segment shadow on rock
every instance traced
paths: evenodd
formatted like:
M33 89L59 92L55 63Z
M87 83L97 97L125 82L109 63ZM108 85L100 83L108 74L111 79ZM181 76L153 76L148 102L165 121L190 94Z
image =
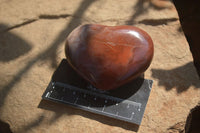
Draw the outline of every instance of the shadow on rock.
M41 114L41 115L37 117L34 121L32 121L23 127L21 127L23 128L16 132L23 133L21 132L26 132L36 127L37 127L43 122L44 118L44 114Z
M0 92L0 107L2 107L7 96L9 92L15 85L15 84L19 82L22 76L28 72L34 65L36 63L39 61L51 61L52 67L56 67L57 66L56 62L57 56L56 52L58 48L66 38L67 35L75 28L79 25L81 24L81 19L84 13L90 5L94 2L96 1L92 0L83 0L82 2L77 9L73 16L79 16L77 17L73 17L69 24L67 24L56 38L56 39L48 48L43 51L39 53L34 57L28 61L24 67L16 73L12 80L9 83L2 87L3 88ZM10 56L4 57L5 52L4 52L3 56L1 51L3 51L4 50L0 50L0 61L9 61L20 56L19 53L22 55L26 53L22 51L27 51L29 49L26 43L20 39L15 37L15 41L11 41L13 42L17 42L17 38L20 45L21 44L20 48L23 49L25 49L20 51L22 52L18 52L18 54L15 54L16 52L13 47L11 52L10 52L12 56ZM8 32L7 33L4 31L8 31L9 27L7 29L4 25L0 25L0 38L2 38L1 36L5 33L5 37L6 35L7 34L13 36L15 36ZM2 42L7 41L9 42L9 39L6 40L2 39ZM21 48L23 47L21 46L26 46L26 48ZM7 53L6 53L7 55L9 54ZM0 113L1 115L1 111Z
M198 78L197 73L195 70L194 66L192 62L189 62L183 66L173 69L169 70L157 69L152 69L152 77L158 79L158 85L160 86L164 86L167 91L168 91L175 87L177 89L177 93L180 93L185 91L191 86L195 86L193 87L198 88L200 87L200 83Z
M168 0L163 1L159 0L138 0L136 4L133 8L133 12L134 12L132 16L131 16L129 20L126 21L126 24L129 25L133 25L135 23L135 19L144 14L148 12L150 8L151 9L152 8L156 10L162 10L167 8L171 8L171 6L169 6L169 2L172 2ZM166 23L165 21L164 23Z
M0 133L12 133L11 128L10 130L10 125L9 124L4 122L0 120Z
M1 32L0 35L0 61L5 62L10 61L19 57L20 56L24 55L25 54L31 50L31 47L27 42L17 35L14 34L10 32ZM6 25L2 24L0 24L0 29L3 28L5 29L8 28Z
M15 34L10 32L11 31L1 30L2 29L8 29L9 27L4 24L0 24L0 57L0 62L8 62L18 58L19 57L27 53L31 50L32 47L23 39L19 36ZM10 90L6 87L2 87L2 89L0 91L0 107L2 106ZM20 78L17 75L17 79L16 77L15 82Z

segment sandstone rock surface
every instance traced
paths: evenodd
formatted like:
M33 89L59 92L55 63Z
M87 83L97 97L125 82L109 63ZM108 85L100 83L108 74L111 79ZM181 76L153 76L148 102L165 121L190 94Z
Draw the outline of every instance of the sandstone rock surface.
M138 131L139 133L172 132L179 132L171 129L175 126L181 127L184 123L190 110L199 102L200 96L200 85L197 74L192 62L192 57L186 40L181 30L178 16L175 7L171 1L150 0L117 0L113 1L109 0L59 0L55 1L51 0L30 0L28 1L24 0L12 1L0 0L0 81L0 119L10 125L11 130L15 133L36 133L40 132L45 133L57 132L80 133L84 132L89 133L119 133L124 132L131 133L136 131L132 124L126 123L105 117L93 114L58 104L44 103L40 107L41 97L49 82L53 73L61 60L65 58L64 51L64 45L67 35L76 27L81 24L92 23L96 23L106 25L134 25L144 30L151 36L154 43L154 58L151 65L145 73L145 78L154 80L153 86L143 119Z

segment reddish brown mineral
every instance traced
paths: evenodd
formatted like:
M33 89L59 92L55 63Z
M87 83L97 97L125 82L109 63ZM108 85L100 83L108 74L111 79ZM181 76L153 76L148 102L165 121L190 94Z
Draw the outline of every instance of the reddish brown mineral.
M84 78L97 88L104 90L108 90L116 88L126 83L142 74L149 66L151 62L153 55L153 44L152 40L148 34L144 31L138 28L131 26L107 26L91 24L81 25L71 32L67 39L65 51L66 55L68 61L75 70Z

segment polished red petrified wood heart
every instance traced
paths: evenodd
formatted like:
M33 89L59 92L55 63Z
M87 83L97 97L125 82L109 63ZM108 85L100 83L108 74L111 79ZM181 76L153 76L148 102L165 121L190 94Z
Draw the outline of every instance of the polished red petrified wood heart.
M151 62L153 55L153 43L151 37L144 31L138 28L131 26L108 26L92 24L88 24L86 25L82 25L73 30L70 34L67 39L65 50L67 59L69 63L82 77L88 81L97 88L105 90L108 90L116 88L126 83L142 74L149 66Z

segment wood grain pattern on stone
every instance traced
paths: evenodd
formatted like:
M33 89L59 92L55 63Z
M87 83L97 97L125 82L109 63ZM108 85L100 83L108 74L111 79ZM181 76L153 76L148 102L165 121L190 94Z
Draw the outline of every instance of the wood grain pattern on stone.
M134 79L143 73L149 66L153 57L153 42L150 36L144 31L136 27L130 26L108 26L93 24L86 24L78 27L71 32L67 39L65 50L67 58L72 67L83 77L96 87L103 90L107 90L114 89Z

